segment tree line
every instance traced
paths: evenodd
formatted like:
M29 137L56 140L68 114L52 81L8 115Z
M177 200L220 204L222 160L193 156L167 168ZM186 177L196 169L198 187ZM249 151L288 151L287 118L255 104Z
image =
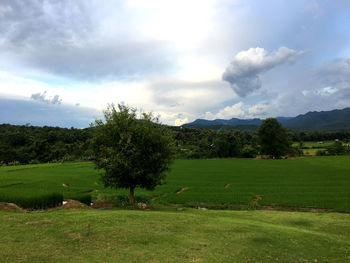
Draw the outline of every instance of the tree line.
M83 129L52 127L45 126L41 127L26 125L18 125L2 124L0 127L0 164L28 164L48 162L57 162L79 160L92 160L94 155L91 149L91 140L93 132L93 127ZM175 158L180 159L219 158L242 157L250 158L267 151L262 148L261 141L261 134L235 130L217 131L205 129L165 126L171 133L175 141ZM313 141L340 140L345 142L350 140L350 131L344 132L328 132L294 133L284 130L283 134L279 137L287 139L279 148L283 150L283 155L298 155L302 154L298 148L290 147L291 142ZM337 151L340 155L348 152L338 145L330 150L330 155ZM272 142L267 142L268 146ZM283 145L289 145L285 148ZM327 154L326 151L321 154Z
M40 127L25 125L22 126L6 124L2 124L0 127L0 164L28 164L59 161L80 160L89 159L89 148L88 141L91 136L91 129L77 129L73 128L69 129L57 127L47 127L49 126Z

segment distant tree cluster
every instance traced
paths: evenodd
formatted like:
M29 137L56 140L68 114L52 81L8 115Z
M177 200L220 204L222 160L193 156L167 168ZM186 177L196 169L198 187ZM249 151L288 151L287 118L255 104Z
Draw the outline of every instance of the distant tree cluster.
M310 141L320 141L339 140L350 146L350 131L344 132L302 132L294 133L288 132L274 119L266 119L257 132L252 132L233 130L217 130L164 126L164 129L168 129L175 139L175 158L180 159L221 158L241 157L252 158L261 155L274 158L279 158L283 156L289 155L293 156L302 155L302 148L303 142ZM56 127L37 127L26 125L20 126L5 124L0 125L0 164L21 164L68 161L79 160L92 160L94 156L91 150L91 140L94 128L78 129L73 128L69 129ZM325 150L320 150L319 155L332 155L349 154L349 147L342 145L335 145ZM300 143L298 147L291 147L291 141ZM324 148L322 145L318 148Z
M333 144L325 148L327 149L323 150L318 150L316 153L316 155L322 156L327 155L345 155L350 154L350 146L349 144L345 144L345 146L341 141L337 140L336 139Z
M257 147L258 145L258 136L247 132L242 132L233 130L221 131L217 131L206 129L200 129L180 127L170 127L174 134L176 140L177 148L176 158L181 159L215 158L245 157L255 157L258 153Z
M350 141L350 131L330 132L325 132L314 131L310 132L296 132L291 134L292 140L295 141L329 141L340 140L346 142Z
M54 127L15 126L15 125L4 124L0 126L0 164L20 164L38 163L71 160L81 160L88 159L89 157L88 139L91 137L91 133L90 129L69 129Z

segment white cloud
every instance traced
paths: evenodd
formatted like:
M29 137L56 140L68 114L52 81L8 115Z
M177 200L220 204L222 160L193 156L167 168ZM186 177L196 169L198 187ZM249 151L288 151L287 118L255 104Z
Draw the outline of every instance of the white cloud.
M264 118L274 116L273 113L273 105L263 102L255 104L246 104L241 101L231 106L227 106L222 109L220 109L217 113L207 112L205 113L204 118L207 119L213 120L214 119L225 119L238 118L243 119L260 118Z
M338 91L338 89L334 87L328 86L329 87L325 87L321 89L315 91L315 93L321 96L329 96L333 94Z
M149 89L152 93L152 104L164 110L182 112L192 112L192 114L200 114L209 108L215 107L227 100L235 98L235 97L231 90L222 81L216 80L199 82L183 81L179 81L175 79L162 81L157 81L149 84Z
M259 103L257 104L252 106L248 108L248 112L249 117L266 117L267 114L269 109L269 105L266 103Z
M245 112L243 109L243 102L239 102L231 106L227 106L215 114L208 112L205 113L205 118L210 120L217 119L223 119L240 118L244 118L245 116Z
M174 125L176 126L180 126L186 123L188 123L188 118L184 118L184 119L177 118L176 120L175 118Z
M273 54L269 56L265 49L257 47L258 48L251 48L247 50L239 52L234 58L223 74L222 79L230 83L231 87L239 96L244 97L253 92L261 88L262 84L259 75L277 66L284 64L292 64L296 62L298 58L306 54L306 51L297 51L285 47L281 47Z
M305 97L306 96L311 92L308 90L303 90L302 93Z

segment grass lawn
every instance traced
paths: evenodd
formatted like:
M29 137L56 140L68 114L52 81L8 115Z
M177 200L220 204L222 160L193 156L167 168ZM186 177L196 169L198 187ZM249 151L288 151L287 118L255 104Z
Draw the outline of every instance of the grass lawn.
M350 262L350 214L261 211L205 211L190 209L179 212L164 211L98 210L89 209L73 211L64 210L36 213L10 213L0 212L1 237L0 262L153 262L343 262ZM90 224L90 231L87 236L87 225Z
M154 198L153 202L160 203L178 203L190 205L201 203L223 204L221 203L248 205L255 197L260 196L259 204L264 205L289 206L305 206L335 209L333 211L345 211L350 212L350 156L327 156L323 157L311 157L283 160L234 159L206 160L179 160L175 161L168 175L166 184L158 187L153 192L136 189L136 195L141 195L150 198ZM10 194L19 193L26 193L45 191L58 191L63 193L67 199L79 193L88 193L93 191L94 199L112 198L117 194L127 194L127 190L119 190L105 189L98 180L98 171L93 169L93 164L88 162L51 164L5 167L0 167L0 193ZM180 189L184 190L179 194L175 193Z

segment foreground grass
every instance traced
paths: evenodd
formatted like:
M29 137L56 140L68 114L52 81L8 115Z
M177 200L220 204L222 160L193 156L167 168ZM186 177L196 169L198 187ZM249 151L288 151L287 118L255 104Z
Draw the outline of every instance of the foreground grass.
M179 203L187 205L195 205L201 203L223 204L222 203L247 205L258 195L260 205L311 207L329 208L335 211L350 212L350 156L327 156L280 160L235 159L203 160L179 160L175 161L170 172L167 177L167 183L150 192L136 188L136 195L143 195L159 203ZM18 192L30 194L35 191L58 191L63 193L66 198L71 198L78 194L93 192L94 199L112 198L117 194L127 194L127 190L119 190L105 189L99 181L98 171L93 169L93 164L86 162L76 163L52 164L5 167L0 167L0 193L9 194ZM181 189L185 189L179 194L175 193Z
M105 210L55 211L39 213L8 213L0 212L0 222L1 228L0 243L0 262L350 262L350 214L259 211L200 211L190 209L182 212L155 211ZM87 225L90 224L90 231L87 235Z

